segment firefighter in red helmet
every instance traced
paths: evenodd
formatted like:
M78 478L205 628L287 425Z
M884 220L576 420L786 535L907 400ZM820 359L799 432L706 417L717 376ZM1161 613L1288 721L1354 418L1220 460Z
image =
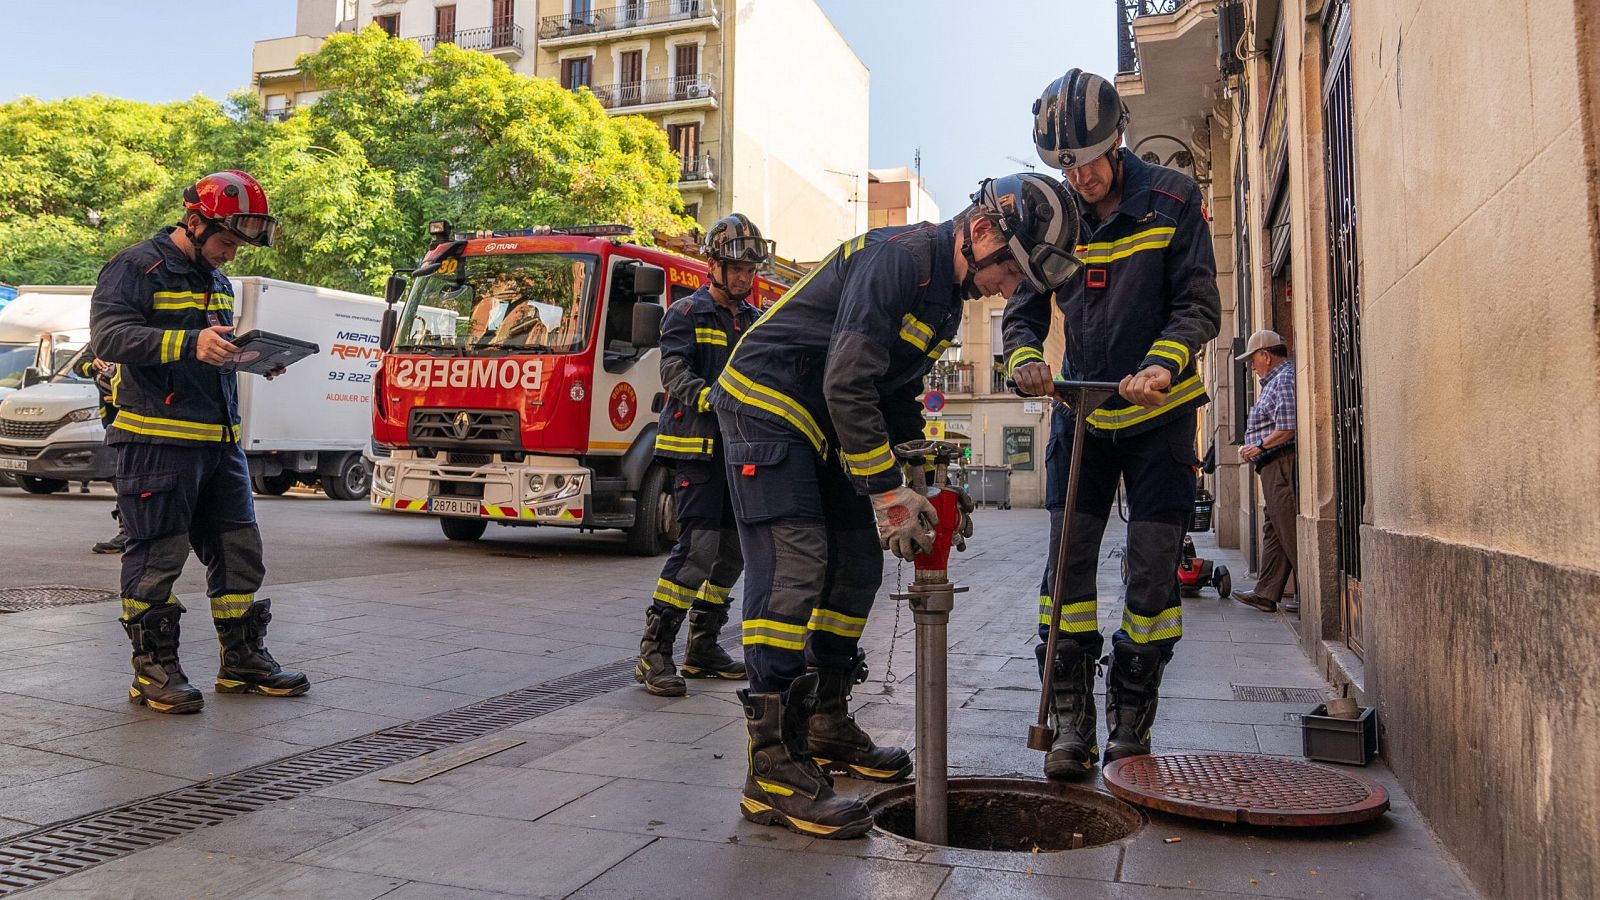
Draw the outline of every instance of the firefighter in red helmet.
M248 468L239 440L238 384L231 366L239 353L230 340L234 325L233 291L221 268L245 245L272 247L278 228L260 184L245 172L230 170L208 175L184 191L184 220L121 252L100 271L91 304L91 342L95 357L119 364L112 400L119 414L108 426L107 442L117 447L118 508L129 538L122 562L122 624L133 646L130 700L164 713L197 712L203 707L203 695L189 683L178 660L180 605L172 591L191 549L206 567L211 613L222 651L216 691L296 697L310 689L305 675L282 669L264 645L271 601L255 597L264 577L261 539L255 520Z

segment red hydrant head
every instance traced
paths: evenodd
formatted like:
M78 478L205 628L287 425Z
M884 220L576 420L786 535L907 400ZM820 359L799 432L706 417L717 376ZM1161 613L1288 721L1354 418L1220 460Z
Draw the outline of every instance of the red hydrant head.
M928 499L937 513L938 523L934 532L934 544L931 550L914 558L914 569L918 581L946 581L948 565L954 534L960 523L961 515L957 494L952 490L934 487L929 489Z

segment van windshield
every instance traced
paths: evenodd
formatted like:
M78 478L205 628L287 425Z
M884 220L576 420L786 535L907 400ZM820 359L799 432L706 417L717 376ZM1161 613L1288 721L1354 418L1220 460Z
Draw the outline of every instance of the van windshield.
M539 253L472 256L444 260L439 270L416 281L401 313L396 349L425 349L445 346L466 353L495 350L561 354L581 352L586 344L597 301L595 286L598 258L592 255Z
M0 388L17 388L21 386L24 370L34 362L37 351L37 345L33 344L20 345L10 344L0 344Z

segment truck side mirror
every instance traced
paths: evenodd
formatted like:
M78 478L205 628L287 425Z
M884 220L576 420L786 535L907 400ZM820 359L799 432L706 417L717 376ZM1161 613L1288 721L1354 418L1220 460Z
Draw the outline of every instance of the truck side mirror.
M44 381L45 375L44 371L40 368L36 366L29 366L24 369L21 380L21 387L26 388L40 383ZM659 340L659 317L657 323L657 336Z
M404 278L396 274L391 274L386 282L384 299L386 303L392 306L403 299L406 283Z
M397 334L398 314L394 306L390 305L382 312L380 328L380 348L385 352L391 351Z
M659 346L662 322L666 311L660 304L652 302L637 302L632 311L632 333L630 343L639 350Z
M636 297L660 297L666 289L665 272L663 268L647 264L640 264L632 268L633 286L633 292Z

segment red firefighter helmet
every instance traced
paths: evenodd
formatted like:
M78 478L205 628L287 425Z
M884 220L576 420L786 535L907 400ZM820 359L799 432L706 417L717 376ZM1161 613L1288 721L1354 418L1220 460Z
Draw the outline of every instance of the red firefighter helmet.
M279 225L269 213L266 194L257 181L247 173L237 170L226 170L205 176L184 191L184 204L186 209L199 215L207 221L208 229L198 240L202 243L212 227L222 228L246 243L266 247L273 246Z

